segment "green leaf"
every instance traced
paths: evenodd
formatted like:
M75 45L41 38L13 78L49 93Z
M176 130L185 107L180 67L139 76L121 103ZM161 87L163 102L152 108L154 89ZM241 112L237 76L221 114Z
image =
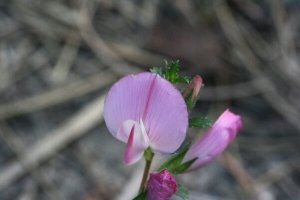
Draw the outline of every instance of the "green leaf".
M178 191L173 195L175 195L182 198L183 199L188 199L189 197L189 193L188 189L184 186L182 184L178 183Z
M179 82L185 82L189 83L190 79L190 77L184 76L186 77L181 77L178 75L179 67L179 60L176 61L171 63L170 67L165 59L165 66L164 70L161 68L154 67L150 69L150 71L159 75L163 78L164 78L170 82L174 85L175 85Z
M184 82L189 83L191 78L187 76L183 76L185 77L181 77L177 78L177 82Z
M162 70L162 68L160 68L154 67L150 69L151 72L157 74L162 77L164 77Z
M181 165L183 159L186 153L189 149L189 146L191 145L187 145L187 146L183 148L179 151L168 158L158 169L159 172L165 168L170 172L172 173L174 169Z
M145 190L143 191L134 198L131 200L146 200L146 197L147 191Z
M170 171L172 174L178 174L182 173L188 169L198 158L199 157L195 158L186 162L181 164Z
M165 78L171 82L172 84L176 84L178 81L176 80L180 77L178 76L179 66L179 60L176 61L171 63L171 65L169 68L167 61L165 61L166 66L165 67Z
M202 127L200 128L208 127L212 127L212 120L211 120L206 117L197 117L195 118L190 118L189 121L189 127Z

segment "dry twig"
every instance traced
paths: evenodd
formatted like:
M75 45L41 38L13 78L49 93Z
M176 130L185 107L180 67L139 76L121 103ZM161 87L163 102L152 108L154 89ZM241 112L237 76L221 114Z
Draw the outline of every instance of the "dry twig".
M103 108L104 100L105 96L103 95L96 99L73 116L52 132L48 133L46 137L42 139L35 144L24 152L22 153L26 159L27 164L31 166L30 170L34 170L34 168L39 166L40 164L56 154L59 151L64 148L69 144L82 136L87 133L87 131L94 127L103 121ZM15 160L0 169L0 190L4 189L14 182L16 180L25 174L28 173L28 169L22 167L22 164L17 160Z

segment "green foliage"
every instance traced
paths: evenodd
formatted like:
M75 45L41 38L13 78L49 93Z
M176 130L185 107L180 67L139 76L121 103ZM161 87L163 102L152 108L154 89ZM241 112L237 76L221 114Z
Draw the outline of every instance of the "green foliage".
M165 168L170 172L174 166L176 166L180 165L185 155L189 148L189 146L188 146L184 148L178 152L175 153L166 160L158 169L158 171L160 171L164 169Z
M154 67L149 70L153 73L155 73L159 75L159 76L164 77L162 70L162 68L161 68Z
M198 158L194 158L194 159L188 161L181 164L176 167L175 166L172 170L171 168L171 173L175 174L179 174L182 173L188 169Z
M179 64L179 60L178 60L174 62L173 61L171 65L169 68L168 63L165 59L165 78L171 82L171 83L176 84L176 82L178 78Z
M178 183L178 191L173 195L175 195L182 198L183 199L188 199L189 195L189 192L187 188L182 185L183 184Z
M148 191L144 190L134 198L131 200L146 200L146 196L147 192Z
M150 71L159 75L169 81L174 85L175 85L179 82L185 82L189 83L190 79L191 78L184 76L186 77L181 77L178 75L179 67L179 60L176 61L171 63L170 67L165 59L165 66L164 73L162 68L153 67Z
M195 118L190 118L189 121L189 127L202 127L200 128L208 127L212 127L212 120L211 120L206 117L197 117Z
M197 159L196 157L195 159L182 163L182 162L185 155L189 149L189 145L181 149L179 152L175 153L162 164L158 169L159 172L165 168L171 173L174 174L178 174L183 172L189 168Z
M192 97L193 95L193 89L185 98L185 100L184 98L187 108L188 112L189 110L190 112L195 105L196 101L193 101Z
M190 77L186 76L182 76L184 77L179 77L177 78L177 82L184 82L189 83L190 81Z

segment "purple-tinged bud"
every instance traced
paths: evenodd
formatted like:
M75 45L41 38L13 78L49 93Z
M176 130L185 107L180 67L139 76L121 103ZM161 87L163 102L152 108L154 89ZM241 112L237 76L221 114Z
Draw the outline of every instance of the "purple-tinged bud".
M158 172L154 172L150 173L150 177L146 188L147 190L147 194L146 199L149 200L165 200L171 197L178 190L176 181L172 174L164 169L162 171Z

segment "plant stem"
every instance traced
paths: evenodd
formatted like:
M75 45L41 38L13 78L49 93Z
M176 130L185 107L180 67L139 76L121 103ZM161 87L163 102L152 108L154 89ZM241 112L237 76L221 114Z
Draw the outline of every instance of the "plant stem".
M143 175L141 183L139 190L139 193L142 192L143 189L145 184L146 183L150 168L154 154L154 153L151 152L151 156L149 160L146 159L146 162Z

